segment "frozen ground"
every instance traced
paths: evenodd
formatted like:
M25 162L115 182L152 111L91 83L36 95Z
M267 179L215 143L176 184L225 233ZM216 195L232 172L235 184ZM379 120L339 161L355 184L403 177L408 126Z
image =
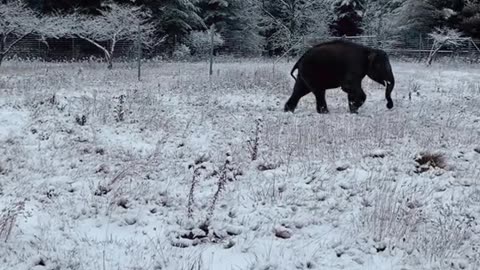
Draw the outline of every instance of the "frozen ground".
M293 82L288 73L292 63L280 63L273 69L272 63L251 62L217 64L211 82L207 75L207 64L151 63L146 65L142 82L137 82L134 66L120 65L110 72L99 64L55 64L6 62L0 71L0 269L50 269L213 270L366 269L480 269L480 75L478 65L438 64L428 68L422 64L393 62L397 83L393 96L396 107L390 111L386 109L383 88L365 78L363 86L369 97L357 116L348 113L346 95L338 89L327 93L330 115L317 115L313 95L305 96L294 115L282 112L283 104L290 95ZM423 152L428 152L423 159L422 167L415 159Z

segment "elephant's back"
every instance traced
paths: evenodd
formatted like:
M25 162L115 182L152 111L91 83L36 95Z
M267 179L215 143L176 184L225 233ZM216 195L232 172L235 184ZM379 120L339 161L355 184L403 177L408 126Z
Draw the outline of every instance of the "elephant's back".
M346 77L348 72L351 71L353 66L358 65L363 65L365 57L365 47L349 42L337 41L333 41L317 45L306 51L298 65L299 73L306 79L319 88L329 89L339 87L341 83Z
M299 73L303 74L303 76L310 80L319 87L326 88L334 88L338 87L346 72L346 66L347 68L346 60L343 56L341 50L336 50L330 46L324 46L320 47L315 47L306 52L299 66Z
M333 41L319 44L311 48L305 53L304 58L314 60L318 62L326 62L327 64L347 62L351 62L353 60L363 59L368 50L365 46L346 41L340 40Z

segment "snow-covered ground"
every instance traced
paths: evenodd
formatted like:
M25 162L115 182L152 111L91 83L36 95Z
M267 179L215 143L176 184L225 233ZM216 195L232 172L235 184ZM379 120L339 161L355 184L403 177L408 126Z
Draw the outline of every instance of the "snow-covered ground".
M62 64L5 62L0 72L0 269L63 269L199 270L250 269L255 270L330 269L480 269L480 66L457 63L426 65L393 61L397 83L393 94L395 108L387 110L383 88L366 78L363 85L368 97L358 115L349 115L346 95L339 89L327 92L330 115L316 114L314 95L302 99L295 114L283 113L283 105L291 94L293 82L289 74L292 63L245 62L216 64L214 76L209 80L207 63L145 63L142 82L137 82L135 66L118 64L113 70L106 70L103 64Z

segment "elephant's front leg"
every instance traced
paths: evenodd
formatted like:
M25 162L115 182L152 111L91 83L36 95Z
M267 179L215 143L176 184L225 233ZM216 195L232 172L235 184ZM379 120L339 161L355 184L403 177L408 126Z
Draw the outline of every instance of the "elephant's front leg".
M324 114L329 113L325 97L325 90L316 90L315 92L314 90L314 94L316 98L317 113Z
M358 110L359 106L357 106L356 100L356 96L352 93L348 93L348 102L350 113L358 113Z
M359 82L353 82L349 81L351 82L345 84L342 86L342 90L348 94L348 101L349 109L351 113L358 113L358 109L363 105L366 99L366 95L362 88L361 87L361 81Z
M358 109L363 105L366 99L366 95L361 88L359 90L355 91L352 93L348 93L348 98L349 108L351 113L358 113Z

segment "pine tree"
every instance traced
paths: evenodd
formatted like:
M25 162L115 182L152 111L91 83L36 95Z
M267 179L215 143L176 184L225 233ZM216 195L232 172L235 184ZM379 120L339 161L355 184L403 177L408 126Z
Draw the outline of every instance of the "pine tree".
M118 3L130 3L150 10L152 15L151 20L156 26L156 37L166 37L165 42L161 44L163 48L159 48L162 52L173 53L175 48L186 42L189 33L193 30L206 29L206 27L202 19L199 14L200 10L197 5L199 0L114 0Z
M393 45L398 37L398 21L397 19L400 7L405 0L371 0L365 2L361 26L364 35L376 36L375 40L379 43L375 45L386 47Z
M102 0L61 0L63 1L55 0L27 0L28 4L32 7L44 13L49 13L61 11L67 12L71 11L75 8L80 9L87 13L96 14L101 14L96 10L101 7Z
M202 19L199 15L199 9L196 5L197 0L169 0L167 1L154 1L157 2L161 2L157 9L156 16L158 20L158 25L162 33L167 35L167 44L173 48L184 42L191 30L206 28Z
M347 36L353 36L357 35L362 34L362 30L361 25L364 8L363 8L365 0L336 0L333 4L335 17L333 22L331 26L331 30L333 35L340 36L346 35Z
M42 11L44 10L44 6L45 0L26 0L25 3L31 8L37 11Z
M259 34L260 30L258 25L259 21L259 13L257 8L246 1L242 0L204 0L199 3L201 10L202 17L208 27L214 25L217 32L221 35L224 40L223 50L229 53L238 53L244 55L257 54L261 51L262 39Z
M464 4L463 0L406 0L401 8L399 24L404 33L417 34L426 34L431 32L437 27L446 27L455 28L458 24L457 16L462 9Z
M480 2L470 1L472 2L467 3L461 12L460 18L459 27L465 34L473 38L480 39Z

